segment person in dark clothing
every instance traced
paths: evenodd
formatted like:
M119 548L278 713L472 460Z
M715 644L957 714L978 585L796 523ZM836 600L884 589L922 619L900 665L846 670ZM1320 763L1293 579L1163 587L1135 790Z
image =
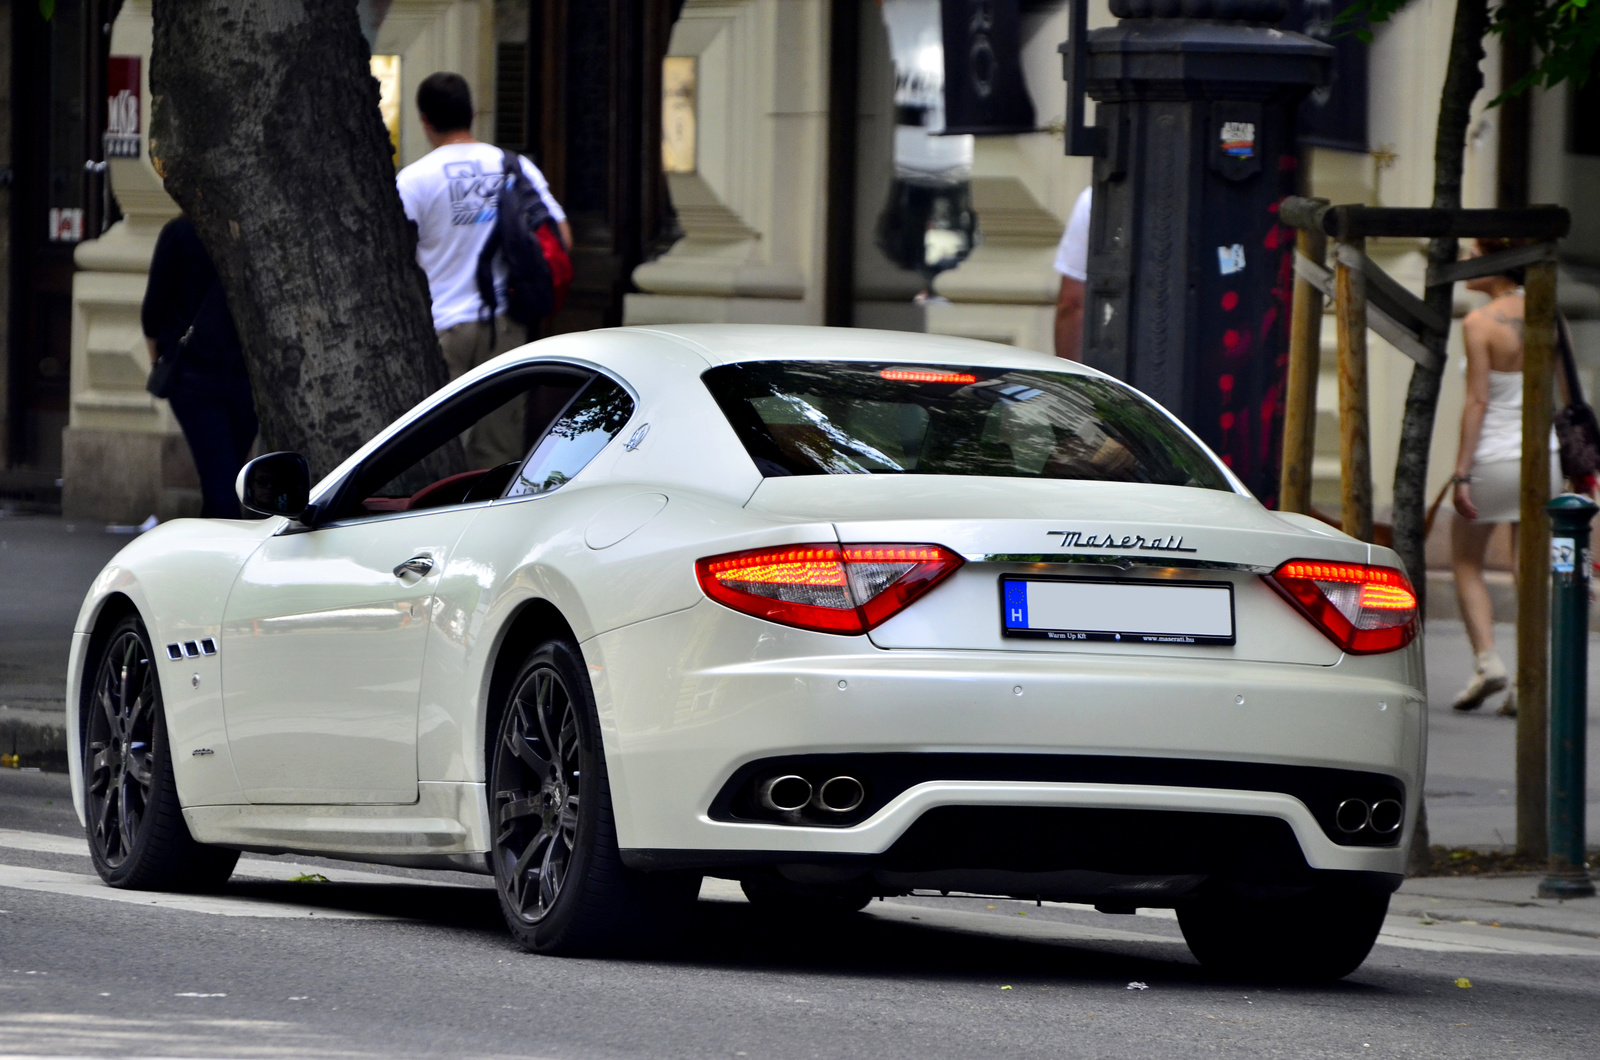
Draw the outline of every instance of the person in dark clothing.
M142 324L153 365L158 357L178 356L178 365L167 397L191 450L202 486L202 518L238 518L243 514L233 486L239 470L248 458L258 430L252 392L237 332L214 266L190 219L181 215L164 226L156 243L141 313Z

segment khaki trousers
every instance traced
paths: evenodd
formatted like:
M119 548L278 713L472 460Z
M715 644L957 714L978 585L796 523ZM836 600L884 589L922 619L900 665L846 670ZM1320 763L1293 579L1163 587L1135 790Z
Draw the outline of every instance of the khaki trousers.
M487 469L512 461L520 461L526 455L525 428L525 395L519 395L481 420L461 435L470 469ZM495 320L496 340L491 345L489 324L474 321L463 323L437 333L452 380L479 365L526 342L525 329L502 315Z

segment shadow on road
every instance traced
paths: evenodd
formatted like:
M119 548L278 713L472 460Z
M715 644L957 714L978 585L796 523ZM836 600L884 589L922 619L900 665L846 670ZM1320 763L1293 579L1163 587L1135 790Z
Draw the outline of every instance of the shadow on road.
M731 969L820 972L835 971L895 978L975 980L998 979L1005 983L1068 979L1130 982L1157 976L1163 980L1207 980L1179 936L1167 941L1111 941L1004 937L1007 917L993 916L995 935L938 924L938 910L929 909L927 921L912 923L882 918L867 912L834 918L790 919L738 903L700 902L681 937L654 947L649 956L662 960Z
M1153 981L1211 986L1222 984L1194 962L1173 922L1105 916L1105 938L1027 937L1012 913L973 914L983 903L956 899L950 908L966 907L964 923L951 925L941 905L897 906L894 919L868 912L827 917L786 917L739 902L703 900L659 937L608 959L711 970L876 976L888 980L974 982L1039 986ZM227 895L393 917L467 933L475 939L517 950L505 929L494 891L489 888L412 884L234 882L224 890ZM1100 921L1050 909L1032 910L1026 929L1035 933L1052 926L1093 934ZM1343 982L1309 989L1368 993L1381 988ZM1149 936L1150 931L1169 933L1170 937Z
M494 891L488 888L460 887L408 882L401 876L393 883L302 882L231 881L219 894L224 897L237 897L346 912L356 912L420 922L443 927L504 934L505 928Z

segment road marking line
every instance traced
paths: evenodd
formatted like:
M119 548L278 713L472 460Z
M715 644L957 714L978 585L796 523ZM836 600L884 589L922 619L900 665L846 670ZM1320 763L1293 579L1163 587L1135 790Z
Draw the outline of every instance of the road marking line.
M241 858L232 878L274 881L286 881L295 876L319 874L331 882L346 883L407 883L432 886L459 886L459 881L398 876L381 873L247 856ZM0 828L0 848L40 853L89 857L87 839Z
M88 856L89 852L86 838L6 829L0 829L0 847L32 852Z
M397 917L354 911L329 909L251 898L177 894L123 890L108 887L96 876L0 864L0 886L32 891L145 906L236 917L348 919L363 920L397 920Z

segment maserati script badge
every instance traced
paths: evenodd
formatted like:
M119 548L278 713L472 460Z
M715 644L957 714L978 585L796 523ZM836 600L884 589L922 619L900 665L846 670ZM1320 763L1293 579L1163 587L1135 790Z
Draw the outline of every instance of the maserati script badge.
M1060 548L1134 549L1148 551L1191 553L1197 552L1195 548L1184 547L1182 536L1174 535L1162 538L1148 539L1141 535L1123 535L1119 537L1109 533L1097 536L1093 533L1085 534L1080 531L1048 531L1047 536L1061 536Z

